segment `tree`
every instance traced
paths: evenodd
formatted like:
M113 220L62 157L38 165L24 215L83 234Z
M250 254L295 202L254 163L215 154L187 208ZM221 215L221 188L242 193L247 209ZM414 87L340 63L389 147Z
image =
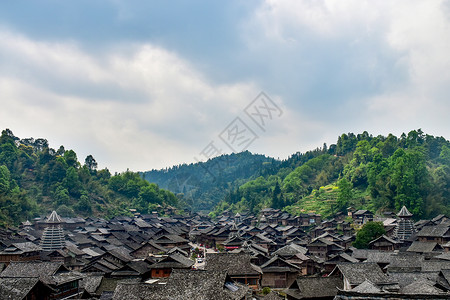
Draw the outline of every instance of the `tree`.
M353 246L359 249L367 249L368 247L368 243L384 234L386 232L382 223L380 222L366 222L368 223L364 224L360 231L358 231L355 242L353 242Z
M65 152L65 150L64 146L61 145L57 151L56 150L56 155L63 156Z
M73 209L65 205L60 205L57 209L56 211L60 216L65 217L73 217L75 215Z
M54 195L55 200L58 205L64 205L68 204L70 200L69 193L67 189L60 185L60 186L57 187L55 192Z
M392 157L391 168L392 172L391 185L395 187L395 209L398 210L404 205L410 208L411 212L417 217L421 217L424 212L424 198L428 192L429 176L426 166L424 154L418 150L408 150L398 149Z
M72 150L67 150L69 151L65 151L64 156L64 158L66 162L69 167L73 167L77 168L78 166L78 162L76 153Z
M75 168L73 167L69 167L66 173L66 177L64 181L65 185L72 196L79 196L80 194L81 186L82 188L81 183L79 180L78 174Z
M10 185L11 175L7 167L3 165L4 166L0 166L0 194L6 194L10 189Z
M77 206L76 204L76 209L81 212L88 213L86 214L91 214L92 212L92 203L87 195L81 195L80 200L79 199Z
M92 155L88 155L85 160L85 166L92 172L96 170L98 166L97 162L96 161L93 157Z
M340 211L344 212L347 207L348 207L349 203L349 202L353 197L352 187L352 183L350 182L344 177L338 183L338 188L337 207L338 211Z
M278 181L277 181L272 194L272 207L276 209L279 209L283 207L282 198L280 194L281 194L281 189L279 185Z

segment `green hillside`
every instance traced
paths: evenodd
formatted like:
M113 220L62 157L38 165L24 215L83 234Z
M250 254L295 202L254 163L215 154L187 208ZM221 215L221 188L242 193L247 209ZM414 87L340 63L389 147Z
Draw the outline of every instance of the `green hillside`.
M70 216L79 215L88 216L92 215L110 217L120 214L130 214L129 209L133 208L142 213L147 213L164 206L178 206L178 200L173 193L159 188L156 184L143 180L138 173L128 172L112 176L107 169L97 170L97 161L90 155L86 158L83 165L78 161L76 153L72 150L65 150L62 145L57 151L49 147L47 140L30 138L22 139L15 137L11 131L7 129L2 131L0 138L0 225L12 225L55 209L63 216Z
M63 216L77 215L110 217L120 214L130 214L129 209L133 208L144 214L170 205L180 209L209 212L213 217L225 210L258 212L265 207L279 208L295 214L313 212L328 216L352 206L357 209L364 208L374 211L397 210L404 204L417 218L433 216L442 213L450 214L450 143L446 139L425 134L419 129L397 137L392 135L374 137L366 132L356 135L351 133L341 135L335 144L314 149L305 153L297 153L282 161L248 152L220 156L205 162L175 166L171 168L140 173L126 172L112 176L108 169L98 170L96 160L90 154L81 164L74 150L67 150L62 146L57 150L50 148L46 139L19 139L8 129L2 131L0 138L0 225L12 225L55 209Z
M149 181L154 182L163 188L165 188L175 193L185 207L193 211L201 211L208 212L216 206L229 192L250 180L257 178L258 176L276 173L280 165L280 161L261 155L253 154L247 151L239 153L219 156L204 162L200 162L193 164L183 164L166 169L149 171L143 173L143 177Z
M366 132L356 135L351 133L341 135L336 144L309 152L304 155L298 154L281 163L279 171L271 175L262 176L241 186L228 194L222 202L218 204L212 214L214 216L227 209L234 211L250 210L256 213L264 207L282 208L296 214L303 212L316 212L327 216L339 211L345 211L349 205L359 209L364 208L374 211L397 210L405 204L414 214L416 218L433 216L439 213L450 214L450 143L446 139L425 134L420 130L415 130L397 137L391 135L374 137Z

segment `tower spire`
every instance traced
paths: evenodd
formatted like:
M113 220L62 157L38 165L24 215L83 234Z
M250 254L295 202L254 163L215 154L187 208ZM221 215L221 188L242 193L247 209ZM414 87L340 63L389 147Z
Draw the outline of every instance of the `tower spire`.
M45 228L42 236L40 245L44 251L50 251L62 249L65 245L65 242L63 229L61 226L62 220L58 214L54 210L47 219L46 224L47 222L47 227Z

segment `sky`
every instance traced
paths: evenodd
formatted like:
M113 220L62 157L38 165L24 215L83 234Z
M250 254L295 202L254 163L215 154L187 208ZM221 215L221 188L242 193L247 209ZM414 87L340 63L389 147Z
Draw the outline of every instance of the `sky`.
M450 106L450 1L433 0L377 1L354 0L146 1L129 0L29 1L18 0L1 3L0 11L0 129L9 128L19 138L45 138L55 150L61 145L76 152L81 163L87 155L93 155L100 167L116 172L158 169L178 164L202 161L219 154L245 150L282 159L298 151L303 152L335 142L342 133L367 131L374 135L399 134L421 128L425 133L450 138L450 124L447 116Z

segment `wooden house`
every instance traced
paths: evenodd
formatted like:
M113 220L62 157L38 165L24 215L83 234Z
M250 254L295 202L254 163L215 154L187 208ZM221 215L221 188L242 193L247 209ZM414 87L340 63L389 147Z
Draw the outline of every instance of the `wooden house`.
M370 242L369 243L369 248L373 250L386 251L391 251L398 250L400 247L401 243L386 236L387 235L383 235Z
M64 299L74 297L80 294L79 287L79 281L81 280L81 276L75 273L70 272L63 264L54 262L12 262L0 275L0 279L11 278L33 278L37 279L46 285L51 288L51 292L48 296L48 299Z
M180 254L175 253L170 255L155 263L150 266L151 272L150 278L160 278L169 277L174 269L191 269L195 262L191 260Z
M295 300L299 299L308 300L332 300L336 295L339 289L343 289L343 283L341 279L337 277L298 277L284 292L288 300Z
M260 267L263 274L262 275L261 286L265 287L266 286L273 288L287 288L301 273L301 268L295 265L288 262L280 257L276 255Z
M216 254L208 254L206 258L206 270L213 271L221 271L226 270L231 279L236 282L243 284L247 284L254 289L260 289L260 281L262 273L261 268L251 263L252 258L249 254L243 253L233 254L235 253L218 253Z

